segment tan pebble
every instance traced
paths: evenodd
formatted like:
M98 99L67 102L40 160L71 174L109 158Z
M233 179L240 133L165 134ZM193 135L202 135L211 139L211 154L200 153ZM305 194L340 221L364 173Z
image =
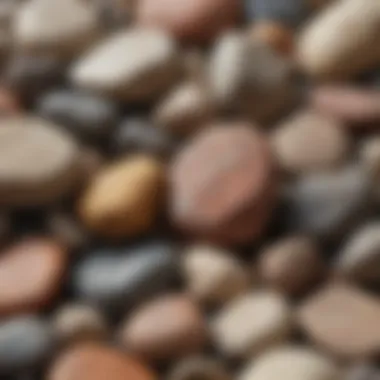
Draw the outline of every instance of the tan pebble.
M183 295L167 295L147 303L135 311L122 328L121 337L123 345L132 352L149 360L161 360L172 359L191 354L200 351L206 342L207 334L206 326L201 312L193 301Z
M3 250L0 257L0 315L7 316L23 312L39 311L51 303L60 291L67 264L67 257L66 253L59 244L52 240L40 238L30 238L23 241Z
M79 203L79 213L85 225L102 236L113 238L131 237L141 234L150 228L155 220L162 196L164 177L163 167L155 158L147 156L135 156L122 159L100 171L93 179L84 193Z
M279 293L268 291L257 291L234 299L233 301L226 305L213 321L211 326L216 346L221 351L226 355L234 357L246 357L260 352L267 349L273 345L282 343L288 338L292 328L292 319L290 307L285 299Z

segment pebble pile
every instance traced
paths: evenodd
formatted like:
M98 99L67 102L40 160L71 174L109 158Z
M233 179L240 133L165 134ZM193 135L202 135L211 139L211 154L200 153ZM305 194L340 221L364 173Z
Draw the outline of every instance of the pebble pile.
M0 380L380 380L380 0L0 0Z

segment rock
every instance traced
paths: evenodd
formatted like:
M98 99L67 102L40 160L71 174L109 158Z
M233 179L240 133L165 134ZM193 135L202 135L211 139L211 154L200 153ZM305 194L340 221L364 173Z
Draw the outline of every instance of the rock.
M211 53L209 65L209 76L210 88L217 103L221 108L234 109L245 114L254 120L266 123L277 118L294 104L296 93L292 72L292 68L289 62L274 52L271 48L261 41L255 40L237 32L228 32L217 40Z
M348 370L344 379L347 380L379 380L380 378L380 372L378 368L373 365L371 365L367 363L361 363L363 364L358 364L350 367Z
M31 316L23 316L0 322L0 374L9 373L23 369L29 369L40 364L51 355L55 345L55 340L52 331L47 323L37 317Z
M79 151L75 142L52 123L29 116L2 119L0 123L0 143L8 148L0 151L0 204L8 206L31 206L45 204L57 200L69 192L78 179L78 157Z
M319 77L338 79L351 77L374 67L380 62L380 48L373 48L380 29L380 3L369 0L350 0L334 2L316 17L305 29L301 35L298 46L298 58L301 65L308 74Z
M306 237L300 236L292 236L280 240L267 246L260 254L258 268L259 266L259 274L266 284L278 290L287 294L294 295L301 294L308 290L320 280L322 276L324 268L324 264L322 258L318 249L312 240Z
M223 31L236 25L240 15L241 7L240 3L233 0L194 0L190 3L185 0L162 0L159 4L154 0L140 0L137 5L137 22L142 25L158 27L166 30L177 38L191 42L206 42L211 40Z
M90 229L102 236L115 239L135 236L145 232L151 227L156 217L162 198L164 179L163 166L153 157L140 155L131 157L123 158L100 171L93 179L79 202L79 214L84 224Z
M69 304L60 307L56 312L53 320L54 332L61 342L72 343L81 340L98 340L105 337L107 332L107 327L103 316L98 309L83 304Z
M372 189L373 197L378 203L380 200L380 136L376 135L372 135L364 139L363 139L359 147L359 159L364 168L369 171L372 179L373 184Z
M363 282L378 282L380 279L380 222L372 222L364 225L352 234L347 240L343 248L339 254L336 266L337 271L355 280Z
M287 171L295 173L319 171L331 169L335 168L341 165L348 156L350 145L350 140L348 135L339 123L334 119L314 111L304 110L292 116L278 127L272 136L272 142L273 150L280 167Z
M75 0L68 0L63 2L59 0L31 0L21 5L15 18L14 25L14 40L16 45L25 51L38 52L44 52L66 56L71 56L80 52L91 44L99 33L99 23L96 9L90 2Z
M207 304L221 304L237 296L243 292L248 290L250 283L249 274L243 266L241 262L233 256L231 252L224 251L211 246L201 245L197 245L187 248L182 257L182 268L187 288L191 295L198 300Z
M90 141L103 139L108 137L118 122L120 117L117 105L108 99L96 95L78 92L70 90L58 90L46 94L38 100L37 109L40 115L57 123L63 126L72 133Z
M171 285L178 275L178 267L177 258L173 250L173 246L168 243L152 241L126 250L116 251L105 251L95 252L81 260L73 272L73 290L81 298L107 309L120 308L124 309L143 300L148 297L157 293Z
M347 86L325 86L318 87L311 92L310 99L311 105L320 112L350 125L370 123L375 122L380 120L380 92L370 89L364 89Z
M254 23L249 32L250 38L260 41L267 45L271 48L276 52L282 55L287 56L291 55L294 47L293 32L291 28L278 22L266 21L260 21L262 22Z
M152 371L137 360L118 350L105 345L84 343L72 347L67 351L60 355L53 364L48 373L47 380L108 380L111 373L112 375L112 380L153 380L157 377Z
M124 101L145 101L160 94L168 88L178 76L179 66L178 53L173 39L162 31L138 28L119 32L110 36L104 41L98 44L75 63L70 73L71 78L74 84L87 90L120 96Z
M284 380L343 380L342 374L335 364L328 358L316 352L312 349L294 346L287 346L276 349L264 354L247 365L238 378L240 380L275 380L280 378Z
M7 117L12 116L16 116L16 115L21 113L22 112L22 108L20 103L15 93L11 90L5 87L0 87L0 114L2 117L7 116Z
M7 316L22 312L28 312L40 310L49 304L59 293L63 280L67 263L66 252L56 242L46 239L30 238L15 244L8 248L4 249L0 257L0 316Z
M202 127L203 124L210 119L213 114L213 107L211 99L206 89L195 83L190 82L182 84L173 90L157 107L154 113L155 124L176 134L183 135L191 133Z
M231 380L232 378L230 374L220 360L216 360L208 357L198 356L186 358L176 363L170 372L169 371L168 380L190 380L194 379L215 380Z
M271 155L269 148L264 136L251 125L246 123L231 123L219 125L210 125L183 149L174 159L171 169L171 192L172 196L170 210L173 221L181 228L190 233L210 240L232 244L246 243L258 237L261 233L269 217L275 198L275 181Z
M174 147L174 140L164 131L152 125L146 120L140 117L132 117L124 120L116 130L114 136L112 144L115 151L120 153L141 151L154 154L160 156L168 156Z
M319 292L313 295L301 305L297 313L298 322L309 338L322 349L340 357L355 359L360 359L373 356L374 354L378 353L380 345L380 331L378 327L378 321L380 317L380 304L379 299L364 292L348 284L333 283L327 285Z
M266 20L278 22L291 26L297 26L304 21L307 15L307 8L304 0L246 0L246 5L248 18L257 21Z
M121 337L123 345L131 352L148 360L166 360L176 358L198 352L206 344L206 326L201 312L193 301L181 294L175 294L171 295L165 295L147 303L133 313L127 320L122 328Z
M211 326L216 346L223 354L234 357L245 357L256 354L275 344L279 344L288 338L292 328L291 310L285 299L279 294L269 291L259 291L236 298L223 309L214 319Z
M287 189L285 197L286 199L286 205L285 222L289 229L311 234L332 237L344 231L354 222L358 222L358 218L365 212L371 200L369 196L371 184L369 173L360 166L349 166L333 172L311 174L303 176Z

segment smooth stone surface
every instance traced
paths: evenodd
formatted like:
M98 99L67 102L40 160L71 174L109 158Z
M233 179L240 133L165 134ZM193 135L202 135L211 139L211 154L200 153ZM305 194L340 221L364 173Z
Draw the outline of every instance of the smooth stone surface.
M379 282L380 278L380 223L375 221L376 222L370 222L362 226L351 235L348 238L339 254L335 268L340 273L360 282Z
M275 182L274 169L270 149L264 136L252 125L242 122L206 126L205 130L188 143L174 159L170 171L171 198L170 211L172 219L175 224L190 234L199 236L209 240L231 244L241 244L251 241L260 235L268 220L275 198Z
M168 294L155 299L143 305L132 313L122 328L121 337L123 345L131 352L148 360L167 360L185 356L189 354L198 352L202 349L206 342L207 329L201 311L193 301L185 295L179 294Z
M284 297L277 293L270 291L263 290L247 294L236 298L225 306L212 322L211 327L216 346L224 355L235 357L248 357L251 355L255 355L272 346L284 342L288 338L292 328L292 322L291 309Z
M312 296L302 304L297 313L298 322L309 338L319 347L339 357L343 357L353 359L362 359L367 357L371 357L379 352L380 344L380 331L378 327L378 321L380 317L380 303L378 298L370 295L359 289L347 284L333 283L327 285L320 291Z
M119 125L114 134L112 145L115 151L121 153L133 152L137 151L151 153L160 156L167 156L174 149L174 141L172 137L164 131L149 123L148 121L141 117L132 117L126 119Z
M215 43L210 56L208 72L210 87L216 101L222 108L238 110L254 120L266 123L278 117L293 105L296 95L296 90L293 79L293 71L291 63L279 55L263 42L241 33L233 31L221 36Z
M55 347L55 341L52 330L47 323L37 317L31 316L21 316L23 317L14 318L0 323L0 374L17 370L33 368L34 366L39 364L51 355Z
M276 21L291 26L297 26L304 21L307 15L307 8L304 1L296 0L246 0L246 8L249 19L258 20L265 20Z
M358 222L358 218L366 209L371 200L370 195L371 180L368 172L363 168L359 166L350 166L337 171L326 173L319 173L303 176L287 189L285 196L287 204L285 217L288 228L302 232L309 233L314 235L331 236L341 233L351 224Z
M61 246L54 241L48 239L36 238L29 238L4 249L1 253L0 260L0 316L7 316L22 312L28 312L40 310L52 302L59 292L63 281L67 263L67 258L66 253Z
M280 167L287 171L294 173L310 172L326 170L338 167L344 162L348 155L350 148L350 140L349 136L339 123L334 119L314 111L307 110L303 110L290 117L284 122L280 124L273 134L271 140L274 153Z
M150 242L129 249L114 252L104 251L94 253L80 261L74 270L73 281L73 287L76 294L81 298L107 308L126 308L149 296L157 293L171 285L178 275L178 267L177 258L172 245L164 242Z
M14 23L14 39L16 46L27 51L38 52L42 51L60 55L70 55L78 53L89 45L96 38L99 31L99 23L96 9L91 2L76 0L67 0L63 1L57 0L30 0L21 5L17 13Z
M280 378L284 380L343 380L342 373L332 360L309 348L294 346L286 346L274 350L264 354L247 365L238 378L240 380L277 380Z
M375 44L380 30L380 3L369 0L348 0L334 2L323 11L308 24L300 37L298 45L298 58L301 65L307 73L313 76L328 78L346 78L365 71L374 67L380 62L380 48Z
M370 363L361 363L363 364L359 364L355 365L348 369L346 375L344 379L347 380L379 380L380 378L380 370L374 365L368 364Z
M161 163L153 157L140 155L123 158L103 169L94 177L79 202L79 214L84 224L91 230L102 236L114 239L137 236L149 230L155 221L162 199L162 193L164 181L164 169Z
M154 0L139 0L137 6L137 22L142 25L158 27L166 30L177 38L187 41L196 42L205 42L210 40L225 30L235 26L239 18L241 9L240 2L232 0L193 0L189 2L186 0L161 0L159 3Z
M359 159L361 163L370 173L372 178L373 184L372 190L374 199L378 202L380 201L380 135L374 134L376 135L371 135L364 139L362 141L359 147Z
M190 294L198 300L207 304L222 304L231 299L248 290L250 283L249 274L240 261L232 255L233 253L215 247L204 245L195 245L186 249L182 256L182 268L186 284L186 287Z
M90 306L83 304L68 304L60 307L55 313L52 323L56 335L61 342L72 343L81 340L98 340L105 337L107 332L107 327L105 319L99 310Z
M73 347L59 356L53 364L48 372L47 380L109 380L111 375L113 380L152 380L156 379L156 375L148 368L139 361L116 349L103 345L98 345L85 343Z
M321 279L324 269L324 264L320 253L314 242L309 238L302 236L291 236L280 240L271 244L263 249L259 257L258 270L261 277L265 283L281 292L292 295L296 295L307 291Z
M94 47L76 62L72 68L70 75L73 83L79 87L97 92L117 95L125 101L140 101L149 100L165 91L173 82L177 78L179 66L177 49L174 40L167 34L162 31L151 29L132 28L112 35Z
M22 112L22 107L18 98L15 92L8 88L4 87L0 87L0 116L4 117L5 116L9 117L14 116Z
M58 199L71 190L78 179L78 158L79 152L76 142L54 125L49 122L29 116L25 116L0 120L0 141L1 145L8 148L0 150L0 204L10 206L24 206L45 204Z
M153 117L156 125L181 136L192 133L201 128L203 124L209 120L213 114L213 106L210 94L208 92L207 88L195 83L189 82L181 84L177 87L165 97L155 110Z
M110 100L96 95L67 90L58 90L49 93L39 99L37 105L37 112L42 116L65 127L68 131L85 139L94 140L99 140L108 137L118 122L120 117L117 105Z
M221 361L205 356L196 356L192 357L186 358L176 363L173 368L169 372L167 379L170 380L192 380L196 379L211 380L231 380L232 378L231 374L227 370Z

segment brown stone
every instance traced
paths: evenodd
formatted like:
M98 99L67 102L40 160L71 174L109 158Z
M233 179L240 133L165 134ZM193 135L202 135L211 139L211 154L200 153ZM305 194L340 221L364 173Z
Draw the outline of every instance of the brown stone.
M10 315L22 312L30 312L40 310L51 302L60 290L66 266L66 254L60 245L53 241L40 238L31 238L19 243L18 243L3 251L0 257L0 315Z
M266 284L288 294L298 294L306 291L320 279L323 272L323 263L317 248L311 240L305 237L299 236L294 236L279 241L265 248L261 254L259 261L259 271L260 275Z
M273 165L270 149L264 136L248 123L237 123L233 124L212 125L199 135L183 149L175 159L171 171L171 212L172 218L177 225L184 230L207 239L227 243L236 244L248 242L260 235L268 220L274 202L275 184Z
M238 20L241 9L240 2L235 0L162 0L158 1L154 0L140 0L137 5L137 22L143 25L159 27L165 29L178 38L188 41L204 42L210 40L224 30L234 26Z
M318 293L314 295L301 306L298 312L299 325L303 328L309 338L313 341L321 348L340 357L345 357L353 359L360 359L372 356L380 351L380 331L379 327L380 311L380 303L379 299L364 292L350 285L337 283L328 284L328 285Z
M135 359L115 349L110 348L106 346L86 343L73 347L58 357L49 372L47 378L49 380L127 380L153 380L157 377L141 363Z
M356 87L340 86L333 86L322 86L313 90L311 93L310 101L312 106L321 112L325 114L352 125L375 122L380 120L380 94L377 90L354 88Z
M5 88L0 88L0 116L7 116L14 115L18 114L21 110L21 105L20 105L18 100L14 93L13 93L9 90Z
M141 155L122 159L100 171L93 179L80 201L79 212L84 223L92 230L106 237L115 238L134 236L142 233L149 229L154 221L162 195L163 175L163 167L155 158Z
M128 350L149 360L159 360L177 358L192 353L196 352L201 349L206 341L206 329L205 322L201 313L195 303L185 296L181 295L167 295L161 298L158 298L144 305L134 313L124 326L122 330L121 337L123 343Z

